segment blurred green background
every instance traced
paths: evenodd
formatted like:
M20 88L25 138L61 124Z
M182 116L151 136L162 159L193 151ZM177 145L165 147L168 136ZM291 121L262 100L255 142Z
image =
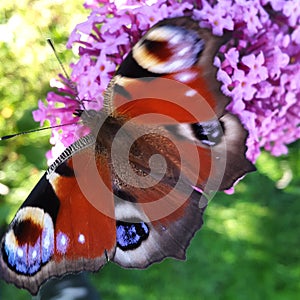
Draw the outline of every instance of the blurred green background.
M299 299L300 287L300 142L290 145L289 155L278 158L271 157L268 153L262 153L257 164L258 171L247 176L237 187L234 195L217 194L206 211L204 227L194 238L187 252L187 262L168 259L143 271L125 270L111 263L105 266L100 272L90 275L91 281L104 299L196 299ZM61 70L50 48L46 43L46 38L51 37L54 41L61 58L66 66L77 57L70 51L66 51L64 46L69 34L76 24L85 20L89 12L82 8L82 1L59 0L53 1L1 0L0 8L0 136L40 127L32 119L31 113L37 106L38 99L44 99L49 89L49 81ZM8 223L46 168L45 152L49 149L49 132L39 132L0 142L0 234L4 231ZM31 299L30 295L26 292L0 281L0 299Z

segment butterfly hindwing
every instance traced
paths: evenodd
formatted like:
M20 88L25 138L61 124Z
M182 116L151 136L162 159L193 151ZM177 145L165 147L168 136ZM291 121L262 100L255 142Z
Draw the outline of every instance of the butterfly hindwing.
M179 259L185 259L185 251L196 231L201 228L203 221L203 214L207 203L205 198L199 192L193 191L188 197L185 193L177 191L175 195L174 191L171 198L164 199L164 203L147 202L144 208L143 203L139 203L140 209L134 209L133 206L124 203L120 204L116 204L116 218L122 218L122 222L118 221L117 233L119 246L117 246L115 255L112 260L123 267L130 268L144 268L155 262L160 261L167 257L173 257ZM130 196L137 200L140 198L145 199L143 191L131 189ZM153 217L158 214L158 211L164 211L174 210L167 215L157 220L149 219L149 215ZM152 190L152 194L149 190L149 198L158 194L164 195L163 185ZM135 243L135 239L139 235L139 229L145 238L139 243ZM145 228L136 229L137 224ZM129 213L127 215L121 212L125 210ZM124 227L128 228L127 232L124 232ZM148 219L145 223L145 218ZM122 246L119 245L122 241Z
M178 150L171 140L167 138L168 133L161 128L146 128L143 134L139 134L129 149L130 175L122 172L128 172L126 158L120 160L121 152L126 152L124 145L127 140L117 139L119 144L115 149L123 149L117 152L118 159L112 171L113 190L115 195L115 214L117 222L117 244L116 253L112 260L122 266L133 268L144 268L155 262L160 261L166 257L185 258L185 251L192 237L201 226L203 222L202 216L208 200L199 192L193 190L190 180L183 171ZM127 135L132 132L126 131Z

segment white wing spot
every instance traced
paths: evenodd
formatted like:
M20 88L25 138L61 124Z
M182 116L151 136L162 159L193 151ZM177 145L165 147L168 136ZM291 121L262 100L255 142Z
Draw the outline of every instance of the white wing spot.
M189 82L193 80L197 77L197 73L193 71L184 71L182 72L181 72L177 74L175 74L174 78L179 81L183 83L185 83Z
M185 94L187 97L192 97L196 95L197 93L197 91L193 89L190 89L186 91Z
M80 234L78 238L78 242L82 244L86 243L85 242L85 236L82 234Z
M67 241L66 237L67 236L63 235L61 237L61 243L63 246L66 245Z
M56 237L56 241L57 241L56 245L58 252L62 253L60 254L65 254L69 245L69 239L67 235L59 231Z
M23 257L24 253L24 251L20 248L18 248L17 253L17 254L19 257Z

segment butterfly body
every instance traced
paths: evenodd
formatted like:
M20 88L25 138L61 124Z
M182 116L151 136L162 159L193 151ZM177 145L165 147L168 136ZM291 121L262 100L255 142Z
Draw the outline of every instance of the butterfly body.
M106 93L103 109L99 112L83 110L81 117L84 124L90 128L90 134L81 138L65 150L51 166L20 208L0 243L0 277L35 294L43 282L51 277L84 270L93 271L99 270L109 259L126 268L144 268L167 257L184 259L186 249L195 233L203 225L202 217L207 204L207 196L211 191L223 190L232 186L234 182L246 173L255 169L245 157L245 141L247 134L238 120L224 110L229 100L222 95L215 80L216 70L212 66L213 57L224 40L212 36L209 31L199 28L198 24L188 18L176 18L163 21L154 26L133 48L119 68Z

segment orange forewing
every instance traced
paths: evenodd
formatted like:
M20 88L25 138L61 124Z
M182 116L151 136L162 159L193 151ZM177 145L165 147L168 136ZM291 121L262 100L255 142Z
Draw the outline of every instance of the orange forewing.
M195 123L201 121L206 121L216 117L216 112L214 111L216 104L212 94L206 86L205 81L201 76L197 76L195 69L191 73L196 75L188 82L181 82L175 78L185 75L177 73L169 76L153 79L136 79L122 78L115 82L127 90L125 94L114 92L112 101L116 110L117 115L123 115L132 118L143 115L141 123L146 124L154 124ZM170 118L165 118L166 115ZM156 114L152 116L149 114Z
M73 167L73 160L84 162L84 165L76 165L77 170L76 177L67 177L59 176L54 182L55 191L60 201L60 207L56 224L56 236L58 231L70 233L71 235L69 239L70 244L64 256L56 247L56 259L68 258L72 260L87 256L91 258L95 258L104 255L104 251L111 251L115 246L116 240L115 225L115 221L112 217L113 215L107 216L100 211L87 199L77 181L86 176L86 171L89 167L89 163L96 152L85 149L79 153L76 153L73 158L69 159L68 164ZM107 181L110 181L110 175L107 162L100 154L96 159L99 166L99 178L106 178ZM113 212L113 197L104 190L99 196L99 202L105 202L110 211ZM84 243L79 241L80 236L84 236ZM88 182L89 187L93 189L93 182Z

